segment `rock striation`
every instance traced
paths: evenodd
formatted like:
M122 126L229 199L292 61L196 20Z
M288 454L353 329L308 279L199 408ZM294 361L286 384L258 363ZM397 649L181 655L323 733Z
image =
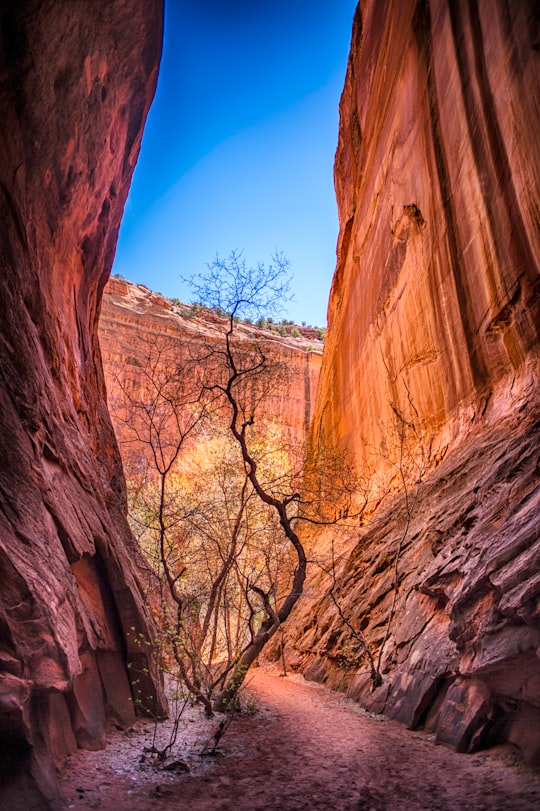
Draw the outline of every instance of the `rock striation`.
M540 204L537 181L540 165L537 132L540 117L538 16L533 2L410 0L398 3L367 0L358 4L341 107L335 177L340 219L336 269L329 305L329 327L310 441L349 449L365 485L357 501L367 500L363 523L337 535L324 531L304 538L328 570L330 550L334 550L335 580L331 589L327 574L314 574L288 637L292 661L309 675L345 689L369 708L435 732L437 739L465 752L504 740L514 742L531 762L540 761L540 561L538 332L539 328ZM365 639L384 682L373 691L361 640Z
M139 400L153 396L144 389L144 379L150 377L148 363L174 363L176 358L191 363L193 358L207 356L210 350L220 346L227 326L226 320L208 309L176 303L146 288L123 279L111 278L105 287L99 326L99 336L111 415L123 456L134 449L133 431L126 431L124 420L117 418L123 413L124 389ZM256 420L269 420L275 423L283 439L301 451L305 448L315 400L322 357L322 342L313 328L295 328L295 335L281 335L266 328L239 323L236 328L239 352L242 343L261 346L266 355L268 367L275 370L271 392L266 392ZM142 444L136 451L143 454L149 450Z
M0 108L0 460L0 806L8 809L55 807L57 800L52 755L63 755L77 747L102 747L108 721L125 727L134 720L134 703L146 712L163 713L163 703L154 665L137 641L151 636L135 565L136 553L125 518L125 494L119 454L107 411L97 332L101 294L112 264L119 225L156 80L161 47L161 3L157 0L97 0L93 3L23 0L16 3L0 1Z

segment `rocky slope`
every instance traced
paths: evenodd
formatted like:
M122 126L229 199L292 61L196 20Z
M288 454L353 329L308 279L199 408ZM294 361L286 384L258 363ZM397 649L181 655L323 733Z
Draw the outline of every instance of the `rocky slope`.
M513 740L531 762L540 760L540 566L538 462L538 361L540 225L538 122L540 118L538 21L533 2L410 0L398 3L367 0L357 10L344 92L335 173L340 219L337 266L329 307L329 327L311 440L349 448L365 481L364 496L374 518L347 532L305 536L312 551L328 567L332 539L337 557L334 600L324 576L314 575L290 634L291 658L307 673L347 689L364 703L414 726L426 724L444 742L466 751L500 740ZM384 684L372 693L361 633L383 673Z
M54 807L56 800L55 775L50 756L79 747L101 747L108 722L127 726L134 718L133 699L126 663L132 661L144 710L162 712L159 687L145 649L135 644L134 634L151 635L133 561L135 555L125 517L125 495L119 455L107 411L97 332L100 298L113 259L118 229L141 139L142 129L155 88L161 45L161 3L157 0L98 0L94 3L25 0L0 3L0 108L0 460L0 807L8 809Z
M149 377L149 362L154 363L161 354L159 365L172 364L179 358L189 363L192 358L207 355L209 349L220 345L228 322L209 310L175 303L141 285L111 277L105 288L99 327L99 334L110 408L114 426L124 454L133 449L133 432L128 431L120 418L125 400L124 387L141 400L152 396L145 388L144 379ZM304 449L312 415L321 363L323 342L319 340L315 329L295 328L296 337L245 324L238 324L236 328L239 339L248 346L254 342L265 349L268 366L277 370L272 389L265 397L257 416L258 420L267 418L273 420L286 441ZM143 446L137 450L144 453L149 450Z

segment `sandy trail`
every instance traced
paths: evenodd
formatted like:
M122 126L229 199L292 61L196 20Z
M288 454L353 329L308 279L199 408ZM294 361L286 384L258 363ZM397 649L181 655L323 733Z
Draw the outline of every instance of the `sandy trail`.
M138 761L149 729L144 727L126 736L117 734L104 752L80 752L70 757L60 774L65 809L99 808L103 811L157 811L173 809L251 811L255 809L361 811L526 811L540 808L540 774L520 765L508 750L461 756L435 744L425 734L412 732L391 721L367 714L351 702L297 676L282 678L273 668L263 667L254 671L249 687L261 709L255 717L236 719L222 742L224 757L196 762L190 776L141 770ZM211 726L198 731L207 740ZM186 757L181 744L175 756Z

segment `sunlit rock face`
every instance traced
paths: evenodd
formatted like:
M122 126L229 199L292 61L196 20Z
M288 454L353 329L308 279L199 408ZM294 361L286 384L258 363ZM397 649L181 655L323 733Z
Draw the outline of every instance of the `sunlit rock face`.
M308 674L340 685L369 707L415 726L426 725L440 740L465 752L503 739L515 742L530 761L540 759L540 563L538 475L539 177L538 123L540 119L538 19L534 2L411 0L398 2L361 2L355 19L349 64L340 109L341 117L335 173L340 219L337 266L329 306L329 329L312 432L313 441L350 449L365 480L358 502L366 497L375 517L347 533L333 534L337 554L335 595L343 617L329 594L317 600L328 580L316 573L298 610L289 645L297 664ZM372 693L359 638L361 631L381 669L385 683ZM328 567L330 532L305 538Z
M209 357L209 364L213 362L213 353L222 349L227 320L204 308L194 309L186 305L176 304L142 286L121 279L111 278L105 288L99 327L99 334L111 415L123 455L133 452L147 454L150 448L144 442L136 446L133 433L125 424L126 391L138 402L151 402L155 393L147 383L152 377L150 365L179 364L193 371L193 359ZM297 328L298 336L284 336L240 322L234 327L239 347L259 346L266 356L266 363L272 374L271 386L254 412L257 424L263 421L273 423L280 437L300 454L304 451L315 400L322 357L322 343L317 337L317 329Z
M135 552L125 518L125 495L118 452L105 404L105 391L97 338L97 324L101 294L112 263L121 215L141 140L142 129L154 91L161 46L161 3L156 0L68 2L0 1L1 48L0 119L0 565L0 806L8 809L54 807L56 794L51 754L65 754L77 746L102 747L107 719L125 727L135 718L127 665L129 659L138 673L138 694L148 709L159 712L162 708L152 664L133 636L150 634L135 567Z

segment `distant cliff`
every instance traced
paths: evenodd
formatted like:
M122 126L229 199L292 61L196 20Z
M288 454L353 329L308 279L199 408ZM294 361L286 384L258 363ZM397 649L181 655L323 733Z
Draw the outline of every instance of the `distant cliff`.
M315 574L288 636L291 657L307 674L346 689L367 706L436 733L437 739L465 751L503 740L515 741L530 760L540 760L540 568L538 331L540 323L539 286L540 245L539 36L536 3L471 0L369 0L358 4L342 100L335 177L340 219L337 266L329 304L329 327L311 436L315 444L335 443L351 452L364 479L372 520L332 538L339 555L333 594L319 597L329 585L325 575ZM384 684L372 693L359 633L381 665ZM331 532L305 536L314 554L329 556Z
M159 342L168 344L167 357L176 356L180 361L206 354L206 349L220 345L227 323L224 318L203 307L197 308L173 302L141 285L137 285L112 277L105 288L99 327L99 334L111 413L116 432L120 439L127 437L125 426L116 418L117 406L123 399L122 387L127 385L136 390L138 398L151 397L144 387L144 372L151 347ZM322 355L323 342L317 338L317 330L310 328L290 328L291 335L280 335L276 326L276 331L240 323L236 327L237 336L247 344L255 342L263 347L270 365L280 366L279 381L264 399L257 417L274 420L284 437L301 448L305 447L314 406Z

